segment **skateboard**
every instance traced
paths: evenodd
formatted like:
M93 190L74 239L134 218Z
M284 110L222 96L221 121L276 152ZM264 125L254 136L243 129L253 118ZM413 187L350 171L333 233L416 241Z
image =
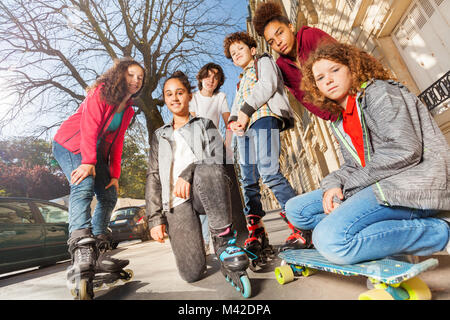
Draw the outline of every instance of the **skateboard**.
M285 284L294 280L295 275L309 276L319 270L339 274L345 276L364 276L368 278L369 287L374 288L359 295L359 300L431 300L431 292L426 283L416 276L427 270L434 268L439 264L437 259L431 258L417 264L395 260L387 258L378 260L369 261L351 265L341 265L332 263L325 258L315 249L299 249L297 250L286 250L278 255L286 264L276 268L275 273L277 281L281 284Z

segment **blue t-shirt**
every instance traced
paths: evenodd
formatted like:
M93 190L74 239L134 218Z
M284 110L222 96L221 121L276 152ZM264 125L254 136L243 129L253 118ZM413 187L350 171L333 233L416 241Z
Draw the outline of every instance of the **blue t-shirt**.
M113 131L117 130L120 126L123 117L124 111L123 109L123 111L119 113L115 113L113 118L107 129L107 131Z

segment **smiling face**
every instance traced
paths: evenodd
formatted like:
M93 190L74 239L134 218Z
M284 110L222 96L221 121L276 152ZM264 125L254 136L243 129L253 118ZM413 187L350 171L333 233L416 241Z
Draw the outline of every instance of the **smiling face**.
M193 95L189 93L187 89L180 80L176 78L172 78L167 81L164 86L164 100L168 108L173 114L175 116L184 117L189 115L189 102Z
M276 20L272 20L274 21L269 22L264 29L264 37L273 50L280 54L290 56L296 56L295 47L295 40L296 42L295 34L295 30L292 24L288 25Z
M345 109L350 89L352 85L352 75L349 68L345 65L326 59L322 59L315 62L312 67L312 71L317 87L322 93L326 97L334 101Z
M133 64L135 65L130 65L125 73L125 77L127 84L128 92L131 96L132 95L138 92L141 88L143 84L144 72L144 71L140 66Z
M232 43L229 47L229 49L230 55L235 65L244 69L253 59L253 57L256 53L256 48L252 47L251 49L248 45L241 41L239 41Z

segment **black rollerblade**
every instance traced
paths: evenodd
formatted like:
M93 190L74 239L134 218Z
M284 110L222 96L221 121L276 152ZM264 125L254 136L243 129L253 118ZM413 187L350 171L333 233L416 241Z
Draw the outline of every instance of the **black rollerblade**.
M126 282L130 281L133 277L133 271L130 269L123 269L129 264L129 260L122 260L113 258L107 254L107 250L111 250L110 244L111 242L106 235L101 234L95 237L96 238L97 258L94 271L95 271L95 276L93 280L93 287L94 291L99 291L104 284L109 288L113 287L119 280Z
M302 230L297 228L291 224L288 220L284 211L279 214L287 224L292 231L291 235L286 239L284 244L279 247L279 252L282 252L286 250L293 249L309 249L314 248L312 241L312 230Z
M266 264L268 259L272 259L274 257L275 253L272 247L269 243L268 235L267 234L262 220L260 216L254 215L247 215L247 228L249 232L249 235L244 244L244 249L249 253L250 263L250 268L252 271L256 271L257 267Z
M93 290L93 281L95 273L96 253L95 239L93 238L89 229L82 229L73 231L68 241L69 249L70 255L71 253L72 262L67 271L67 282L72 294L76 299L83 300L88 300L93 299L94 295Z
M229 227L224 233L212 237L216 255L221 265L221 272L236 290L239 291L244 298L249 298L251 295L251 285L246 270L249 265L249 260L247 255L244 250L236 245L236 232L233 233Z

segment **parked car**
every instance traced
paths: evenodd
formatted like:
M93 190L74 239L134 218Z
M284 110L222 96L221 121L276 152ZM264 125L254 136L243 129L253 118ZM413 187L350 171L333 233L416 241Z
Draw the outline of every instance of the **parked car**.
M120 242L135 239L141 239L142 241L146 241L150 239L148 222L145 213L145 205L140 206L132 206L120 208L113 212L110 220L109 227L112 231L111 235L112 239L111 245L114 250Z
M68 209L64 206L44 200L24 198L18 198L0 197L0 273L4 273L39 266L45 266L57 263L57 261L69 259L68 247L67 243L68 237Z

